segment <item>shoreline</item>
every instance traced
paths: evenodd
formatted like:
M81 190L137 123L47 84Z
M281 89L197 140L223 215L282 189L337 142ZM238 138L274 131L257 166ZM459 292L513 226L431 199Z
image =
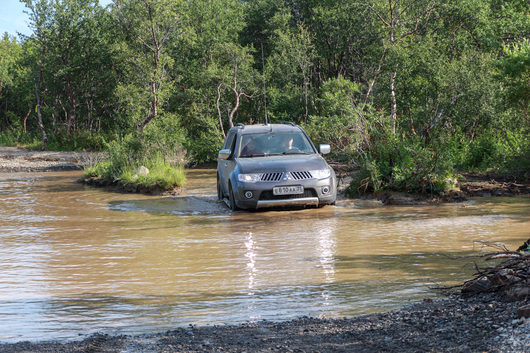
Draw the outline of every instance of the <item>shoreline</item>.
M61 342L55 341L0 343L0 352L204 352L395 352L526 352L530 344L530 319L518 318L517 309L519 302L507 302L497 294L483 294L469 297L453 294L447 298L436 300L426 299L422 302L411 304L397 310L360 316L329 319L306 317L284 322L262 321L237 325L179 327L163 333L150 333L139 335L109 335L99 332L79 341Z
M416 194L410 194L403 192L382 192L356 195L352 197L345 196L351 178L344 169L336 165L338 180L338 193L340 199L359 199L378 200L384 205L434 205L446 202L456 203L466 201L472 197L488 197L497 196L506 197L530 195L530 184L527 180L523 182L500 176L499 177L470 173L463 173L466 179L458 183L458 190L452 190L442 196L435 196ZM102 159L102 153L92 152L37 151L16 147L6 147L0 146L0 173L19 172L44 172L78 170L82 170L85 165L91 164ZM104 180L89 178L81 178L81 182L96 187L103 187L113 191L139 193L158 195L175 196L180 193L180 188L169 190L143 188L121 187ZM207 164L214 169L216 164Z
M14 147L8 147L0 146L0 172L40 172L57 171L78 170L82 169L84 165L100 158L101 153L89 152L74 152L52 151L34 151L22 148Z

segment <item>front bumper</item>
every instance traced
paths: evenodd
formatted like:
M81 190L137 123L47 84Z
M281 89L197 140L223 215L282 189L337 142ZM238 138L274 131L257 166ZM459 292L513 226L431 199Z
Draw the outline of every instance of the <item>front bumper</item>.
M271 208L277 207L300 206L319 206L319 201L318 197L306 197L304 198L289 199L269 200L258 200L256 207L256 209Z
M336 197L336 182L334 177L330 177L323 179L312 179L300 181L264 182L251 183L239 182L233 191L236 204L239 208L246 209L258 209L282 207L316 206L335 203ZM300 185L304 187L304 194L283 196L273 195L272 191L274 187L283 186L293 186ZM329 190L326 194L322 190L329 186ZM252 192L252 197L245 196L247 192Z

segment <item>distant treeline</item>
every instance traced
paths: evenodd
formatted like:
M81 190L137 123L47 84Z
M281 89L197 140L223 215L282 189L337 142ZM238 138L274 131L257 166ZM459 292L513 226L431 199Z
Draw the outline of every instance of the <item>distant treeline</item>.
M24 0L33 35L17 39L6 33L0 43L0 143L31 143L54 148L101 148L130 134L153 146L185 150L190 161L214 160L227 129L237 123L292 121L304 126L316 142L329 141L339 157L360 164L366 172L363 185L375 189L389 183L403 189L398 180L411 178L409 168L423 175L461 168L511 168L525 158L528 169L530 76L530 21L528 0L471 0L301 0L115 0L105 9L95 0Z

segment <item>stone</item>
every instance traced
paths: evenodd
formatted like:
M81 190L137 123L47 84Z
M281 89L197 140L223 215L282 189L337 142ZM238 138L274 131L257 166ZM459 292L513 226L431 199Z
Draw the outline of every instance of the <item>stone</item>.
M510 300L515 301L525 300L530 297L530 287L526 285L515 285L517 286L513 286L505 291L505 293L506 297Z
M491 278L490 281L492 285L501 286L502 286L514 283L518 281L519 281L519 277L517 277L515 272L511 269L502 269Z
M518 317L520 318L524 317L525 318L530 318L530 304L529 304L522 306L518 308L517 313Z
M471 293L471 294L487 292L490 288L491 287L487 277L481 277L481 278L471 281L465 283L462 289L462 293Z
M139 166L135 172L135 175L142 176L146 177L149 173L149 169L144 166Z

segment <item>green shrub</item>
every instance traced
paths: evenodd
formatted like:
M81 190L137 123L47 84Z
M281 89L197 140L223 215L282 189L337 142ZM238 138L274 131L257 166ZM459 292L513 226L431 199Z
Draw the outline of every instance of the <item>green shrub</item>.
M454 180L452 163L445 148L424 147L418 139L388 139L375 142L370 151L360 157L361 170L355 177L350 187L350 193L387 190L402 191L417 193L441 194L454 185Z
M185 157L186 153L181 144L183 140L181 132L176 126L174 117L165 116L169 120L160 119L147 126L142 133L128 134L107 144L107 160L87 166L84 173L86 178L99 178L128 187L135 187L158 188L168 190L185 183L185 176L183 166L186 162ZM150 171L146 176L136 175L136 170L141 166L145 167Z
M371 122L375 119L375 114L369 105L358 106L359 85L340 76L324 82L322 89L322 98L318 101L322 107L320 116L311 116L308 122L303 126L311 138L316 143L330 143L334 156L340 156L351 157L362 150L368 147L367 145L369 139Z

